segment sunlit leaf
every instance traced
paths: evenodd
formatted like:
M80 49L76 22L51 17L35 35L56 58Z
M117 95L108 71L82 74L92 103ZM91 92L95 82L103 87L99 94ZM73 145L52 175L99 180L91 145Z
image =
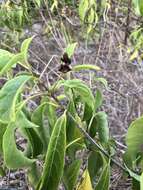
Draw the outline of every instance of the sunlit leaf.
M5 74L15 65L19 62L21 62L23 60L23 56L20 52L19 54L14 55L11 57L12 58L8 60L10 61L6 62L6 58L5 61L4 59L5 65L4 64L2 69L1 67L0 75L1 77L4 73Z
M143 117L141 117L132 122L130 126L129 127L126 137L126 141L128 154L129 154L131 158L136 158L136 157L138 153L142 153L143 151Z
M14 55L11 53L5 50L1 49L0 50L0 72L11 59Z
M66 117L65 112L57 121L55 125L50 139L46 156L45 163L43 171L43 175L41 176L41 180L39 186L38 184L37 190L54 190L58 189L59 184L63 174L64 165L64 161L66 146Z
M76 190L93 190L90 178L88 170L85 170L84 174L83 174L81 182L78 186Z
M69 59L74 53L75 49L77 45L77 43L71 43L73 44L68 44L68 45L65 50L65 51L68 55Z
M10 80L4 85L0 91L0 121L4 123L9 123L11 121L15 121L16 110L16 106L19 93L21 92L24 85L27 81L31 79L31 76L26 75L22 75L17 77L16 77Z
M35 5L38 5L39 8L41 4L41 0L35 0L33 1L37 4Z
M81 20L84 21L85 19L86 14L88 10L89 5L89 1L87 0L80 0L79 7L79 15Z
M136 180L136 181L140 181L140 176L131 170L126 166L125 166L130 176Z
M97 71L101 70L100 67L93 65L88 64L85 64L81 65L77 65L73 66L72 70L74 71L87 70L93 70Z
M30 67L28 63L28 49L34 37L35 36L32 37L27 39L23 41L22 45L21 46L21 53L23 54L24 60L26 65L25 65L28 69ZM23 63L22 65L24 65ZM38 3L38 0L37 1Z

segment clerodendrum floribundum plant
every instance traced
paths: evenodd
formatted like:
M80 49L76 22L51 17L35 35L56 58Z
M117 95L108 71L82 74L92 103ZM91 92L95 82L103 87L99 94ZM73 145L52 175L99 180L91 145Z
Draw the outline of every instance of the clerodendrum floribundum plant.
M0 90L0 154L4 161L0 168L1 175L4 175L7 168L16 170L22 168L26 168L29 181L31 185L37 190L57 190L62 185L65 189L70 190L76 189L77 190L108 190L110 183L110 163L114 163L124 170L129 172L133 177L141 182L140 178L127 168L123 167L112 158L113 154L114 144L113 140L109 140L109 133L106 113L98 110L102 103L102 93L97 89L95 95L91 90L84 82L78 79L70 79L70 74L84 69L100 70L99 67L91 65L79 65L73 66L72 70L63 74L68 76L66 80L62 78L58 80L51 86L35 93L32 92L33 86L44 85L38 76L33 73L30 65L27 60L28 52L28 48L33 38L29 38L23 42L19 53L13 54L5 50L0 49L0 76L7 80ZM20 149L16 143L16 135L17 130L27 141L23 150ZM28 104L30 100L34 100L40 97L40 102L36 108L32 111ZM70 58L73 53L76 44L71 44L65 49ZM21 72L16 74L12 72L17 64L25 68L25 72ZM106 80L102 78L95 78L105 85L106 85ZM86 158L79 156L83 151ZM130 156L130 147L127 153ZM131 141L128 139L127 143Z
M104 112L97 112L97 109L102 105L102 97L101 92L97 89L95 97L89 87L82 81L78 79L61 79L55 82L55 84L48 89L31 94L32 86L39 84L40 80L33 72L27 60L28 48L33 38L28 38L22 44L20 52L21 53L13 54L5 50L0 49L0 77L7 76L7 80L0 90L0 153L4 160L3 164L1 167L1 175L3 170L7 168L13 169L26 168L29 181L34 188L38 190L56 190L62 184L66 189L71 190L75 188L82 189L83 186L91 190L95 185L95 176L100 177L96 181L96 189L109 188L110 159L103 154L105 153L99 150L104 148L102 147L109 149L109 135L107 117ZM76 155L76 151L83 151L88 149L86 168L83 169L82 180L80 180L80 169L83 163L81 158ZM28 140L23 152L17 146L15 132L19 131L22 136ZM28 102L37 98L40 97L41 101L38 106L33 112L28 111ZM86 69L99 70L99 67L91 65L78 65L73 67L71 72L78 71L82 69ZM27 71L15 74L14 76L11 71L15 68L16 64L20 64ZM69 55L70 56L74 50L75 44L71 44L66 50ZM44 162L43 168L37 165L38 161ZM90 138L91 142L86 140L86 138ZM100 78L100 81L105 82L104 80ZM94 138L96 138L96 144ZM56 95L58 91L58 96Z

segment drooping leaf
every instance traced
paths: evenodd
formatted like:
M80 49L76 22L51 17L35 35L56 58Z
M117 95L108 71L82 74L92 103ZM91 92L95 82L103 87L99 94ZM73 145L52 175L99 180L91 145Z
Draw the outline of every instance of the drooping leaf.
M110 182L110 162L106 165L104 166L106 167L104 167L99 179L97 184L95 188L95 190L102 190L100 189L105 190L109 190Z
M66 167L64 171L63 181L65 186L67 190L73 190L76 184L78 177L80 169L81 164L81 160L76 160L72 162L72 164L66 166Z
M84 103L85 103L94 110L95 106L94 108L94 97L92 93L92 92L88 86L84 84L81 80L75 79L71 80L69 80L63 81L61 83L61 85L63 85L68 88L72 89L80 96Z
M55 125L50 139L46 156L45 163L42 176L39 184L37 188L37 190L57 190L59 185L59 183L63 174L64 165L64 161L66 145L66 117L65 112L57 121Z
M90 134L93 138L96 133L98 130L98 134L100 141L100 142L105 143L107 143L109 139L109 132L108 123L107 116L105 112L98 112L93 119L89 130L90 132Z
M19 113L17 117L17 121L9 123L3 137L3 149L4 161L7 167L13 169L21 168L26 167L30 167L35 161L34 159L30 159L25 156L24 155L22 151L18 150L16 145L15 138L15 132L16 128L25 128L38 127L30 122L29 122L25 119L24 114L20 113Z
M16 77L10 80L4 85L0 91L0 121L3 123L9 123L10 121L14 121L16 116L16 107L18 96L22 89L24 85L27 81L31 79L31 76L26 75L22 75L17 77Z
M141 117L132 122L130 126L129 127L126 137L127 150L128 154L131 158L131 159L135 159L138 153L142 153L143 151L143 117Z
M74 101L70 101L68 106L67 113L67 124L66 128L67 138L67 143L69 143L74 140L81 137L82 136L79 130L80 129L77 129L75 121L73 121L73 120L69 115L68 113L70 113L74 118L76 114L76 111Z
M96 117L97 122L98 126L98 131L99 137L101 142L107 143L109 139L109 132L108 123L107 116L105 112L98 112L95 117Z
M82 179L76 190L93 190L90 178L88 170L84 170L86 171L83 173Z
M47 149L49 138L49 133L48 128L45 128L44 125L44 119L43 121L44 117L43 119L44 115L44 112L47 105L47 103L43 103L39 106L38 106L36 110L34 110L34 111L31 118L32 122L33 122L39 126L39 127L35 129L39 135L43 144L43 151L44 153Z
M85 64L81 65L77 65L73 66L72 70L75 71L87 70L91 70L100 71L101 70L100 67L93 65L88 64Z
M43 152L43 143L41 138L40 137L38 132L37 131L37 127L35 128L25 128L21 130L22 132L25 136L26 139L27 137L28 143L28 147L26 151L26 155L29 157L34 158L36 158L38 155L43 154L44 150ZM30 151L29 149L30 147Z

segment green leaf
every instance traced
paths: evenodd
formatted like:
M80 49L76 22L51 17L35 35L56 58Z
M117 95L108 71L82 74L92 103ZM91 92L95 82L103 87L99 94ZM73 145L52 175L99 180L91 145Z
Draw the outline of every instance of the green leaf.
M103 101L102 94L97 88L95 96L95 110L96 110L101 106Z
M11 59L14 55L11 53L5 50L1 49L0 50L0 72Z
M132 190L140 190L140 182L136 180L133 178L132 179Z
M17 128L21 130L22 132L26 127L27 129L32 128L37 128L38 126L29 121L24 114L25 113L19 112L17 115L16 120L15 122L11 122L7 127L3 137L3 145L4 159L7 166L7 167L16 169L17 168L29 166L31 165L29 164L34 162L34 160L29 159L24 156L23 152L19 151L16 146L15 141L15 137L14 135ZM38 150L38 146L34 148L37 148ZM13 159L10 158L12 157ZM26 137L27 139L27 136ZM7 140L8 139L10 140ZM35 144L36 146L36 143Z
M50 128L50 131L49 131L51 135L51 133L57 120L56 111L56 107L57 109L56 105L54 105L52 101L49 99L47 99L47 103L48 103L45 109L45 116L47 117Z
M136 180L136 181L140 181L140 176L131 170L126 166L125 166L130 176Z
M30 145L31 150L29 154L30 155L26 154L30 157L33 158L42 153L43 151L43 145L42 141L39 136L39 134L38 134L36 129L40 127L37 124L33 123L27 119L24 113L23 112L19 112L15 124L15 128L19 128L20 125L20 130L25 137L28 141L28 142Z
M96 77L95 80L100 82L104 85L107 90L108 87L108 83L106 79L104 78L102 78Z
M138 153L143 153L143 117L141 117L132 122L130 126L129 127L126 137L126 142L127 146L128 150L127 148L128 156L129 154L132 160L135 159Z
M15 78L10 80L4 85L0 91L0 121L3 123L9 123L11 121L15 121L16 113L16 106L18 97L25 83L33 77L26 75L20 75L22 76L15 77Z
M143 174L142 172L140 179L140 190L143 190Z
M88 86L84 84L81 80L75 79L71 80L69 80L63 81L61 83L61 85L65 85L64 86L74 90L78 95L80 95L81 98L83 102L87 104L88 106L92 108L92 110L95 110L94 103L95 99L94 101L94 97L92 93L92 92Z
M103 160L101 155L98 151L94 151L90 153L88 160L88 169L89 173L92 183L93 184L94 184L96 177L100 170L103 166Z
M93 114L93 111L91 107L89 106L88 106L87 102L84 106L83 119L83 121L86 121L87 125L88 125Z
M77 182L78 177L79 175L81 163L81 160L76 160L74 161L69 165L66 166L64 172L63 181L65 186L67 190L72 190L74 189Z
M67 114L67 124L66 129L67 139L67 143L69 143L74 140L78 138L82 137L82 136L79 130L76 126L77 125L69 115L68 113L70 113L74 118L76 115L76 111L74 101L70 101L68 105Z
M109 139L109 130L108 125L107 116L105 112L97 112L99 113L95 114L95 116L93 120L89 130L90 130L90 134L91 134L93 138L93 134L94 136L98 130L98 132L99 138L101 143L107 143Z
M48 106L47 103L43 103L39 106L38 106L36 110L35 109L32 115L31 120L31 121L35 123L35 124L39 126L39 127L35 129L39 135L41 140L43 144L43 152L46 152L49 140L49 136L50 136L48 129L48 126L47 129L44 125L44 119L43 121L44 117L43 119L44 115L44 112L47 106Z
M36 161L31 159L30 159L24 156L23 151L22 153L19 149L18 151L15 141L15 125L14 123L10 123L7 128L4 134L3 139L3 149L4 161L7 167L11 169L16 169L25 167L29 167Z
M137 0L139 1L139 5L140 13L143 17L143 1L142 0ZM142 189L141 188L141 190L142 190Z
M85 19L86 14L88 10L89 4L88 0L80 0L79 9L79 15L81 20L84 21Z
M2 147L3 136L6 130L7 125L6 125L2 123L0 123L0 154L3 152Z
M65 51L68 55L69 59L74 53L75 49L77 45L77 43L71 43L73 44L68 44L68 45L65 50Z
M55 125L50 139L46 156L45 163L43 171L43 175L41 176L41 180L37 190L57 190L62 176L63 174L64 165L64 161L66 146L66 117L65 112L57 121Z
M30 67L28 63L28 49L30 45L30 44L32 41L34 37L35 36L29 38L25 40L24 40L21 46L21 53L23 54L25 63L26 63L26 67L29 68Z
M89 34L93 29L93 28L96 23L97 23L97 18L96 14L97 16L96 11L93 5L88 12L89 12L87 20L89 24L88 27L87 33ZM95 24L94 22L95 22L95 18L96 18L96 22ZM93 22L94 24L94 26L93 24L92 26Z
M143 5L142 0L133 0L134 5L136 13L140 16L143 16Z
M5 61L4 59L5 65L4 64L2 69L1 67L0 76L1 76L6 73L15 65L19 62L21 62L23 60L23 56L21 53L14 55L11 57L11 60L10 58L8 62L7 63L5 58ZM8 58L6 59L8 60Z
M84 64L82 65L77 65L73 66L72 70L74 71L87 70L91 70L100 71L101 70L100 67L94 65Z
M110 182L110 162L106 165L105 165L99 179L97 184L95 188L95 190L102 190L100 189L105 190L109 190Z
M6 174L3 168L1 166L0 169L0 177L2 177L6 176Z
M32 187L34 187L35 190L37 186L39 182L39 180L41 175L40 170L37 165L36 163L32 163L34 164L29 168L28 173L28 180L30 183Z
M22 112L20 112L20 114L19 112L16 120L15 123L15 128L19 128L22 133L28 141L30 148L30 153L29 151L28 153L29 149L28 150L26 153L28 157L33 158L40 154L42 154L43 150L43 145L42 141L39 136L39 134L38 134L36 129L40 127L34 123L33 123L27 119L24 113Z
M34 158L43 153L43 144L42 140L39 135L37 131L37 130L39 127L39 125L37 129L37 127L35 128L27 128L21 129L22 132L28 140L28 147L26 151L26 155L29 157ZM30 151L29 149L30 147Z
M39 8L41 4L41 0L34 0L34 1Z

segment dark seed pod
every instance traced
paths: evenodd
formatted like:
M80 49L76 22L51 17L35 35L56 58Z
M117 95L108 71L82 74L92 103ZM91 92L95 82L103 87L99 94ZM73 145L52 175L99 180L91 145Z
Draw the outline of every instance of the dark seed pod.
M65 65L62 64L59 69L60 72L65 73L66 73L72 70L72 69L69 65L63 64Z
M63 63L70 65L71 63L71 59L69 58L67 53L65 52L62 57L61 60Z

